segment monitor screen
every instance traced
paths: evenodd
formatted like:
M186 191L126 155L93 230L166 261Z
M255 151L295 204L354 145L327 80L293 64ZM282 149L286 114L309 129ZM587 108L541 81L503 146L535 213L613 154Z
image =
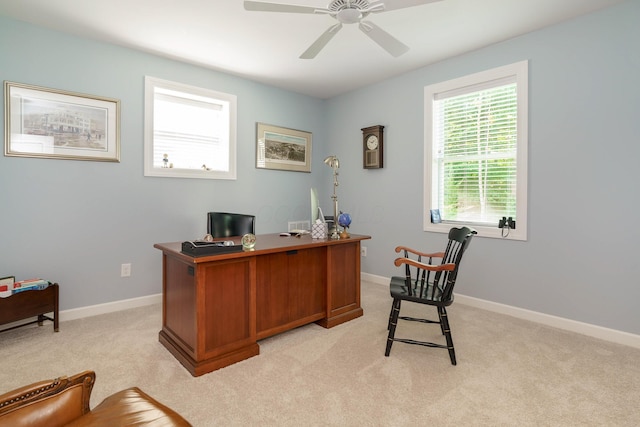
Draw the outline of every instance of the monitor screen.
M245 234L250 233L255 234L255 216L251 215L243 214L220 212L208 212L207 232L215 238L222 238L236 236L242 236Z
M319 201L317 191L314 187L310 189L311 201L311 224L317 223L316 222L316 220L320 218L319 211ZM325 219L321 218L319 219L323 220Z

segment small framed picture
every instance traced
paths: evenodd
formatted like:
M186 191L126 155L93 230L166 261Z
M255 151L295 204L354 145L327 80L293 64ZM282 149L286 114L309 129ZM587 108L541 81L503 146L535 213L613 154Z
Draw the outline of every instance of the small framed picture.
M256 168L263 169L273 169L302 172L311 172L311 154L312 134L309 132L270 125L262 123L257 123L256 160Z
M430 209L431 221L432 223L436 224L441 223L441 218L439 209L432 209L431 211Z

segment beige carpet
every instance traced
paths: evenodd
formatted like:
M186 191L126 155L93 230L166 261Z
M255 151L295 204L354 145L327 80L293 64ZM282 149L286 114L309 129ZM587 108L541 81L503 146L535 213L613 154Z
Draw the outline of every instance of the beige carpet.
M196 426L636 426L640 425L640 351L455 303L449 311L459 365L451 366L447 351L395 343L389 358L384 357L387 318L391 302L386 287L363 282L363 317L328 330L313 324L261 341L261 355L194 379L158 342L162 308L158 305L61 323L59 333L53 333L51 323L0 333L0 393L40 380L92 369L97 373L91 404L92 408L111 393L135 385L176 410ZM439 327L402 322L396 335L440 340Z

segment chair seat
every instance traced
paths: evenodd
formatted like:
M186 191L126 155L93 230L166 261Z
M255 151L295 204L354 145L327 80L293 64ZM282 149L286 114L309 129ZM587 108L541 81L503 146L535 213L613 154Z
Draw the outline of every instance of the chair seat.
M428 305L435 305L448 306L453 303L453 293L449 300L443 301L442 298L442 290L437 286L434 294L433 290L433 284L431 283L425 286L422 296L420 294L419 286L414 286L412 292L410 293L407 287L405 277L397 276L393 276L390 281L390 294L392 298L405 300Z

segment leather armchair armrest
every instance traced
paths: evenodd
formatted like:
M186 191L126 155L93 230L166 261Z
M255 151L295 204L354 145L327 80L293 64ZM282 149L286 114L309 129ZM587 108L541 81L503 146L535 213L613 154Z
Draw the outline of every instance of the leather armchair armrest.
M0 427L8 426L15 427L29 426L34 427L53 427L62 426L76 419L89 412L90 395L95 381L95 373L91 371L86 371L71 377L61 377L51 380L42 381L11 391L0 396Z

